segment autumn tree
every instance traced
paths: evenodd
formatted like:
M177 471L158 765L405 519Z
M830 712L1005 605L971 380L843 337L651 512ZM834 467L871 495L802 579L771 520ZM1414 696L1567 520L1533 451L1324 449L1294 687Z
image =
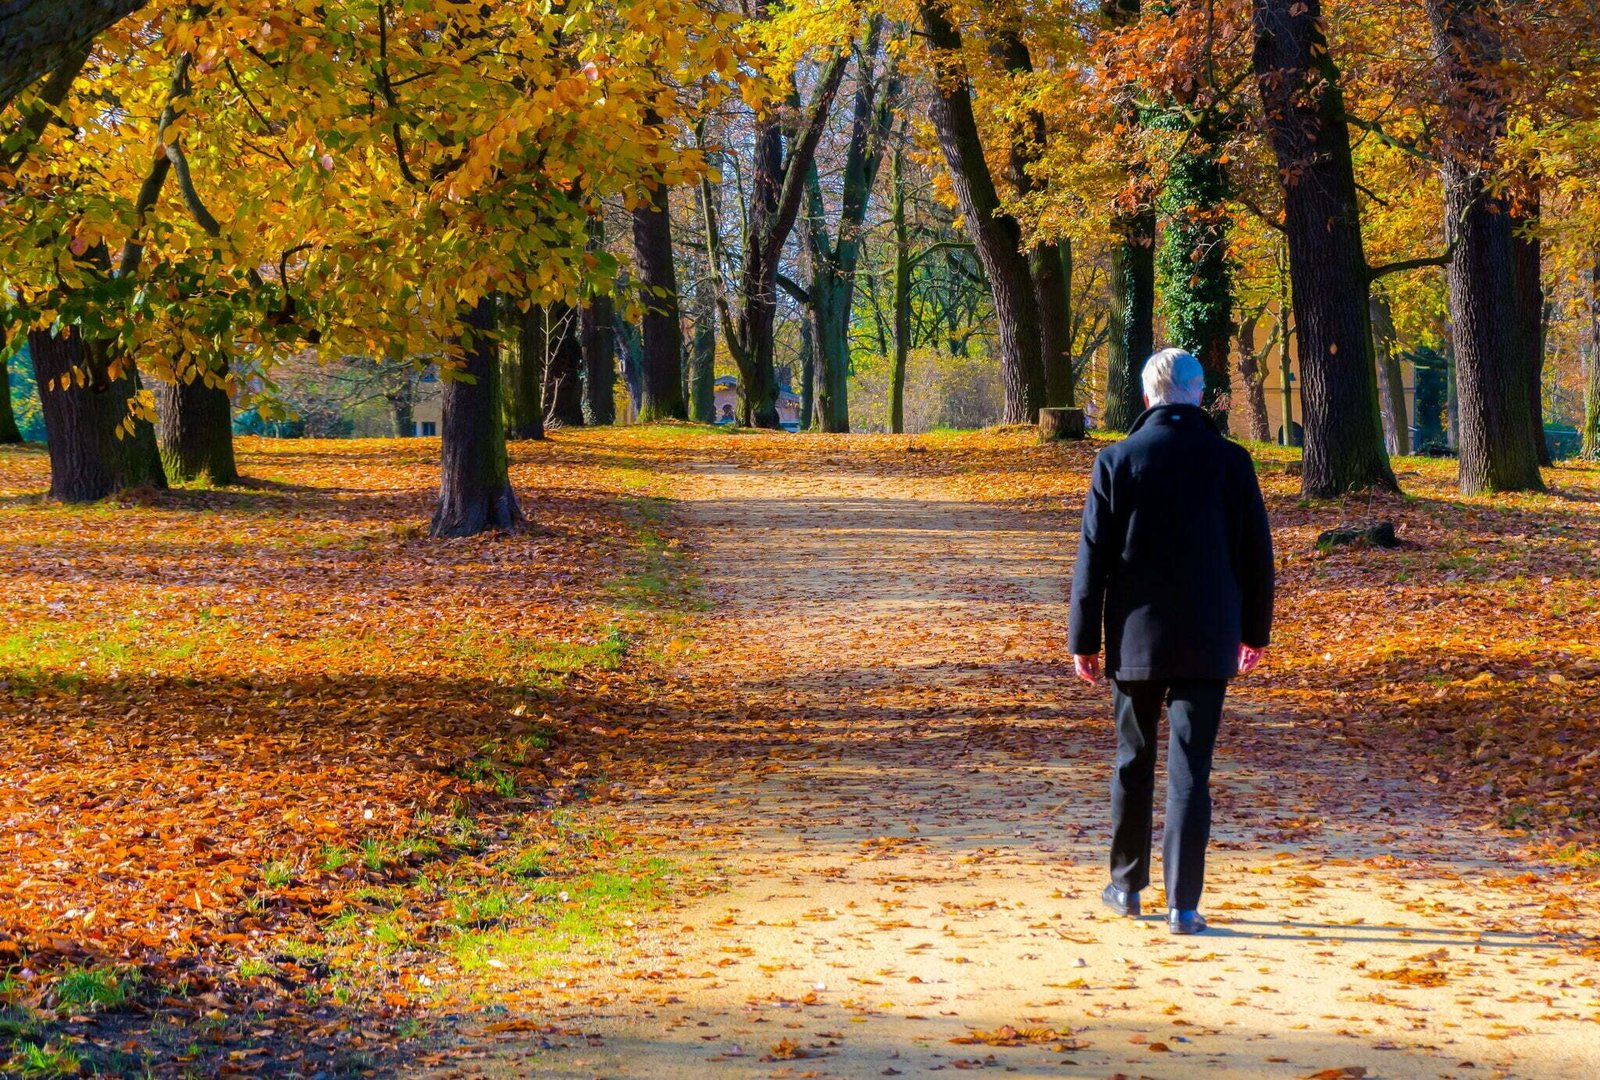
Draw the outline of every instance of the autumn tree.
M1358 198L1340 75L1325 38L1320 0L1253 0L1254 73L1264 112L1264 120L1283 183L1283 227L1287 238L1304 412L1305 446L1302 487L1309 497L1333 497L1368 487L1396 488L1379 422L1367 294L1372 274L1364 254Z
M1440 55L1447 108L1443 146L1446 211L1454 246L1448 270L1461 425L1457 440L1462 492L1543 490L1538 449L1530 435L1537 425L1538 410L1529 371L1531 350L1522 339L1538 332L1518 316L1519 244L1514 232L1513 198L1497 180L1498 148L1505 131L1507 106L1492 72L1506 57L1496 24L1498 8L1473 0L1427 0L1427 11ZM1537 287L1537 270L1526 287Z

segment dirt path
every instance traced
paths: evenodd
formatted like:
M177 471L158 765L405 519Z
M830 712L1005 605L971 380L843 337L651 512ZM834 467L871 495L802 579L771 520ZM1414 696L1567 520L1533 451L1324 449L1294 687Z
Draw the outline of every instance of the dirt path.
M1457 826L1422 787L1323 734L1277 723L1243 691L1229 708L1218 755L1216 837L1204 906L1214 929L1199 938L1170 938L1159 919L1121 920L1101 911L1110 730L1107 696L1070 681L1061 660L1071 550L1065 514L1030 513L973 500L947 480L914 477L882 457L729 454L677 464L685 526L716 602L696 697L702 717L677 716L684 775L643 789L619 811L627 824L712 861L729 887L653 922L621 954L546 995L547 1015L599 1039L503 1037L482 1064L486 1074L574 1077L876 1077L993 1067L1030 1076L1423 1077L1592 1078L1600 1072L1600 960L1579 957L1552 929L1578 929L1561 901L1531 881L1503 838ZM952 1043L1009 1025L1019 1046Z

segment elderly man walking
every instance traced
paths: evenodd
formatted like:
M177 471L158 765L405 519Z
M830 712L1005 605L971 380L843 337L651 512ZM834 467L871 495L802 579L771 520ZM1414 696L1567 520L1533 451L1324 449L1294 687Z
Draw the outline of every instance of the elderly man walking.
M1113 826L1110 878L1101 900L1120 915L1140 915L1140 892L1149 885L1157 727L1165 703L1170 728L1163 865L1170 932L1189 935L1206 929L1199 908L1211 822L1209 777L1227 681L1255 669L1269 641L1274 585L1271 533L1249 453L1225 439L1200 405L1204 371L1190 353L1169 348L1153 355L1142 370L1146 409L1124 440L1099 452L1086 502L1071 597L1069 643L1077 675L1092 684L1102 678L1101 647L1105 647L1104 675L1112 682L1118 749L1111 789Z

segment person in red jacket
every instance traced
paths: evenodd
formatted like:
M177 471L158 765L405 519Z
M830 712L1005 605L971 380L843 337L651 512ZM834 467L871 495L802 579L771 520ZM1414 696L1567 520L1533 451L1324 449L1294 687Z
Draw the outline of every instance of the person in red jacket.
M1150 881L1156 736L1163 703L1168 710L1169 742L1163 864L1170 930L1181 935L1202 932L1207 925L1198 910L1211 824L1210 769L1228 680L1255 669L1269 643L1274 586L1270 528L1252 460L1244 449L1224 437L1200 405L1205 373L1188 352L1169 348L1153 355L1142 370L1146 409L1125 438L1098 453L1085 506L1071 597L1068 638L1077 675L1090 683L1111 680L1116 721L1117 753L1111 788L1113 826L1109 877L1101 900L1120 915L1140 915L1140 893Z

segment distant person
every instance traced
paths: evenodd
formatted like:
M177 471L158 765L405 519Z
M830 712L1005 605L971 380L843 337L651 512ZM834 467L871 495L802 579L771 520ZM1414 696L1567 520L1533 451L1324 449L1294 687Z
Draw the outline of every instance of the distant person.
M1143 368L1145 410L1124 440L1099 451L1085 505L1070 605L1069 639L1076 675L1090 683L1111 679L1118 748L1111 789L1112 831L1110 879L1101 901L1118 914L1140 916L1140 893L1149 884L1157 733L1162 706L1167 705L1170 730L1163 866L1171 933L1196 934L1207 928L1199 909L1211 819L1209 777L1227 681L1256 669L1269 642L1275 586L1269 521L1249 453L1223 437L1208 413L1200 408L1205 375L1198 361L1184 350L1168 349L1155 353Z
M720 423L733 423L735 420L735 414L731 403L724 403L721 410Z

